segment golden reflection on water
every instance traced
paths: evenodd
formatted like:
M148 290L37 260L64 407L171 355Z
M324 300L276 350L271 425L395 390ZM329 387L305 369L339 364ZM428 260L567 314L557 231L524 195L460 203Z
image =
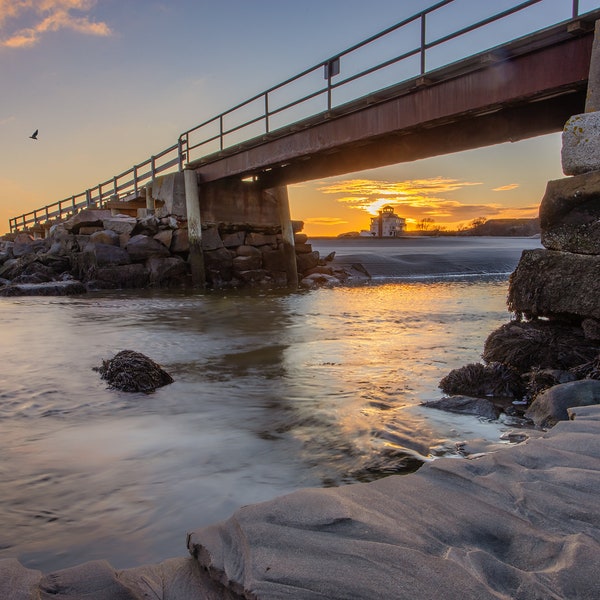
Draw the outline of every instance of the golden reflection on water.
M185 531L226 518L239 506L312 485L336 485L414 469L414 458L421 460L452 453L455 441L471 437L498 436L499 426L419 407L420 401L439 397L438 382L449 370L477 360L489 331L509 318L505 308L506 280L391 283L367 287L326 289L298 294L189 294L183 293L91 294L83 298L0 300L2 334L0 384L0 483L2 487L0 557L17 556L28 566L50 570L104 557L121 568L185 553ZM174 376L176 382L150 395L130 395L107 389L92 368L126 347L146 353Z

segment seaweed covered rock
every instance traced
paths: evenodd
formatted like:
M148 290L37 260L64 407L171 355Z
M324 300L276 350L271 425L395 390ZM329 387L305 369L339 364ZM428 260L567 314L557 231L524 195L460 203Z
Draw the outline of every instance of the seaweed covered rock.
M502 326L490 334L485 343L482 356L485 362L499 362L512 367L522 374L528 372L533 368L568 370L594 360L598 356L599 344L595 341L586 339L580 327L558 322L537 320L528 322L512 321Z
M493 397L514 398L521 399L526 391L519 373L509 366L496 362L487 365L472 363L452 371L440 381L439 386L447 395L462 395L480 398Z
M173 382L173 378L156 363L149 358L142 354L131 350L125 350L118 353L111 360L104 360L102 366L96 369L112 388L127 392L140 392L149 393L154 391L158 388Z

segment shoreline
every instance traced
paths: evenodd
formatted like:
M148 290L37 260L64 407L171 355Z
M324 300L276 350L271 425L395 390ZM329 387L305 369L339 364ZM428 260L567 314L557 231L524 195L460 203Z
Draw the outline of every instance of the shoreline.
M327 489L310 488L237 510L230 519L188 534L188 547L193 557L170 559L158 564L116 571L105 561L95 561L45 575L38 571L24 568L15 559L0 560L0 595L6 599L35 598L41 589L57 598L77 597L141 599L160 592L172 600L256 598L361 598L392 597L400 599L431 598L492 600L502 597L527 599L537 597L591 600L600 596L600 513L597 502L600 483L600 405L570 409L571 420L561 422L541 437L473 459L439 458L412 474L392 476L377 481Z

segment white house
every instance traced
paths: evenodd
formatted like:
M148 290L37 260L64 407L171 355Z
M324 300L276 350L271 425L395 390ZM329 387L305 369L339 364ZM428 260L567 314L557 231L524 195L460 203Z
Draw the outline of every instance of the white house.
M388 205L381 210L377 216L371 218L370 230L368 231L363 230L360 234L375 237L395 237L401 235L406 229L406 220L403 218L395 214L393 207Z

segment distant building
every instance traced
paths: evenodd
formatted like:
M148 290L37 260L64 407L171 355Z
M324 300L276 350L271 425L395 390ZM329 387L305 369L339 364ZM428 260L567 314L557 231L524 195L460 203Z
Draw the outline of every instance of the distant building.
M388 205L383 208L376 217L372 217L369 231L361 230L361 236L382 237L396 237L402 234L406 229L406 220L394 213L394 208Z

